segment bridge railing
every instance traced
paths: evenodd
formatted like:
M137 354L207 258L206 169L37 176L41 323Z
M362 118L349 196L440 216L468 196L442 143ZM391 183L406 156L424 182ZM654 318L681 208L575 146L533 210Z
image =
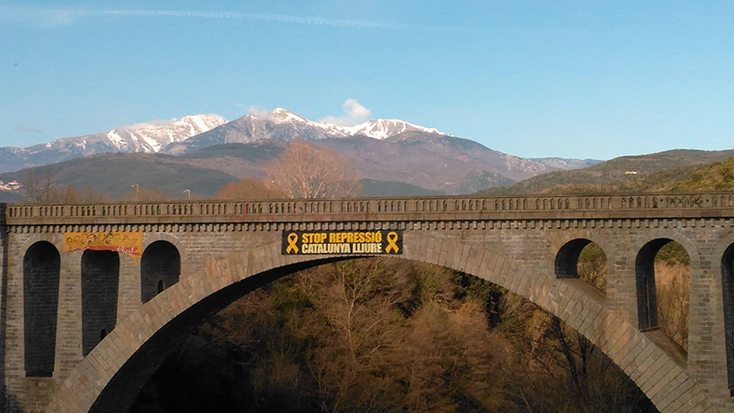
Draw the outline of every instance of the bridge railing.
M545 196L528 196L476 197L469 196L453 197L385 198L316 199L253 201L212 201L98 204L80 205L23 205L11 204L7 206L7 217L12 218L133 217L149 217L253 215L311 215L388 213L393 214L464 212L479 212L483 213L525 211L584 211L717 208L734 208L734 193L670 193L666 194L644 194L565 196L561 195Z

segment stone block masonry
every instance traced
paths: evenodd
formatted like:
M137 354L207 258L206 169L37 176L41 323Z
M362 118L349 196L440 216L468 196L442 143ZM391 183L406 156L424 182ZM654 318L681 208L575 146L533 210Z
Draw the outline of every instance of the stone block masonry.
M451 197L148 203L80 205L0 205L0 274L2 281L0 332L5 399L3 405L6 412L123 412L133 393L152 373L175 341L208 315L263 284L306 267L370 254L283 256L283 231L403 231L403 253L400 258L432 263L472 274L514 291L550 311L590 339L637 383L662 412L734 412L730 388L734 361L726 362L734 344L727 341L734 313L724 292L733 289L722 280L731 272L734 240L734 193L703 194L642 194L573 196ZM654 329L655 318L640 312L641 305L655 301L654 292L639 294L651 274L640 258L668 240L678 241L691 256L691 286L688 355ZM59 255L56 311L53 356L26 348L38 306L27 306L29 278L41 264L23 259L39 245L51 246ZM116 252L68 250L64 234L71 233L142 233L143 259L131 257L123 245ZM607 255L608 287L606 297L576 278L574 267L581 245L596 242ZM51 367L46 374L33 374L33 363ZM157 250L159 265L145 261Z

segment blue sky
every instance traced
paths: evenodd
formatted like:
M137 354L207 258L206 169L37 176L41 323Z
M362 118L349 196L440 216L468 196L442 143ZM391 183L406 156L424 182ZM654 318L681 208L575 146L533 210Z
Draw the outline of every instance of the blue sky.
M215 113L234 120L252 108L263 110L284 107L312 120L343 116L342 105L350 98L369 110L372 118L397 118L470 139L506 153L526 157L554 156L604 159L676 148L731 149L734 140L734 1L679 2L639 1L437 1L431 0L281 1L66 1L0 1L0 146L34 144L59 138L106 131L118 126L201 113Z

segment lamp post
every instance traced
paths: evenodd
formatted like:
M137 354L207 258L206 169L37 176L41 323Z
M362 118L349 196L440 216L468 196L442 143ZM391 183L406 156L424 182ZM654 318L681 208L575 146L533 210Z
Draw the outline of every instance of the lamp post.
M139 184L134 184L131 186L135 188L135 201L139 201Z
M191 200L191 191L189 189L185 189L183 192L187 194L187 199Z

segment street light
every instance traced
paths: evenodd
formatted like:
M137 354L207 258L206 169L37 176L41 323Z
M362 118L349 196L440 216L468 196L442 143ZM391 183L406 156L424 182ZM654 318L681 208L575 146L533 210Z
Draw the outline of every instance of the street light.
M134 184L131 186L135 188L135 201L139 201L139 184Z
M188 189L186 189L182 192L187 193L187 199L191 200L191 191Z

